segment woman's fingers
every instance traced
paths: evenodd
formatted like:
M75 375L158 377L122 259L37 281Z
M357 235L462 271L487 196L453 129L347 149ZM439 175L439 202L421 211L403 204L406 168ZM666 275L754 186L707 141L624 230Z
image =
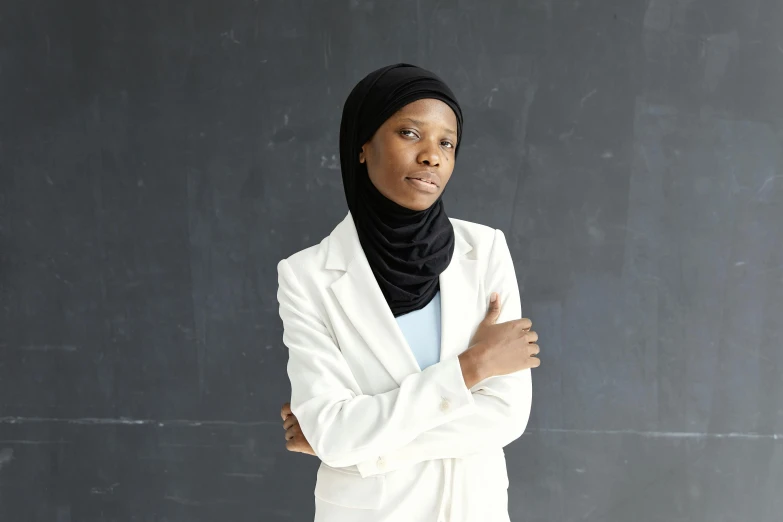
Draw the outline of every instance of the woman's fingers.
M286 450L293 452L298 452L312 455L316 454L302 432L299 424L296 424L287 429L285 439L286 437Z
M315 454L310 445L302 435L298 435L291 439L286 442L286 447L287 451L303 453L312 455L316 455Z
M288 441L292 439L301 434L302 434L300 426L299 427L298 423L286 429L285 435L285 439Z
M529 330L532 326L532 321L528 318L521 318L517 320L512 321L514 322L514 326L519 329L525 331Z
M290 403L286 402L288 403L283 404L282 408L281 409L281 417L284 421L289 415L293 414L290 407Z
M285 430L286 449L289 451L306 453L315 455L309 443L305 438L297 419L290 411L290 406L286 409L287 403L281 412L281 415L285 415L283 426Z
M285 438L286 440L286 449L289 451L303 453L311 455L315 455L314 451L301 430L299 424L295 424L286 430Z
M299 434L295 434L291 436L286 438L286 449L290 451L300 452L304 449L307 444L304 437L301 433Z
M285 420L283 424L284 429L288 430L291 426L298 425L298 419L292 414L285 419Z
M495 324L500 314L501 309L500 298L499 294L497 292L493 292L490 298L490 302L483 322L486 324Z

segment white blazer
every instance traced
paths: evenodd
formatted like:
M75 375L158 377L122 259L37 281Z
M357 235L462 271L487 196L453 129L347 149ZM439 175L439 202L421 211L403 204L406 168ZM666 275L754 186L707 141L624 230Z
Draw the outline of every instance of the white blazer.
M326 239L278 262L278 307L284 328L283 340L289 351L288 372L292 387L291 406L304 434L321 461L314 493L316 522L508 522L507 473L503 447L521 436L528 422L532 400L531 370L487 378L470 389L465 386L458 360L486 313L491 292L499 292L502 308L498 323L521 318L520 296L514 268L504 234L498 229L450 217L455 233L455 250L448 268L440 275L442 338L440 362L421 370L374 278L349 212Z

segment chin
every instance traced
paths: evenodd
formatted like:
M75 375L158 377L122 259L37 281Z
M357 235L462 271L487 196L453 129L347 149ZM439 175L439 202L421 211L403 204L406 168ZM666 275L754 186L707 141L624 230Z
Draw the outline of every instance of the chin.
M434 204L437 199L438 195L434 194L432 198L423 198L412 201L408 201L402 205L407 208L418 211L425 210L429 208Z
M441 189L434 193L429 194L415 191L409 192L406 189L406 193L399 195L402 197L396 197L392 199L398 204L409 209L418 211L425 210L431 207L441 195Z

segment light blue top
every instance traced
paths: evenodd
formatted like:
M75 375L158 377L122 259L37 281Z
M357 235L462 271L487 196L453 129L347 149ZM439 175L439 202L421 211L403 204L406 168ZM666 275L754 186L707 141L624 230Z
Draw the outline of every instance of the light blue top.
M395 318L407 341L418 363L421 370L440 361L441 331L441 313L440 290L424 308L399 316Z

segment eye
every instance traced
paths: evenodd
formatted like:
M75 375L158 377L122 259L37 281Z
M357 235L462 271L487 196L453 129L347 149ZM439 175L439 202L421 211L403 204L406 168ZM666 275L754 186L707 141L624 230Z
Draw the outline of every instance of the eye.
M405 129L407 130L403 130L399 131L400 134L407 137L416 137L416 135L414 131ZM405 134L408 133L410 134Z
M454 148L454 145L450 142L445 140L441 142L441 144L450 148Z

